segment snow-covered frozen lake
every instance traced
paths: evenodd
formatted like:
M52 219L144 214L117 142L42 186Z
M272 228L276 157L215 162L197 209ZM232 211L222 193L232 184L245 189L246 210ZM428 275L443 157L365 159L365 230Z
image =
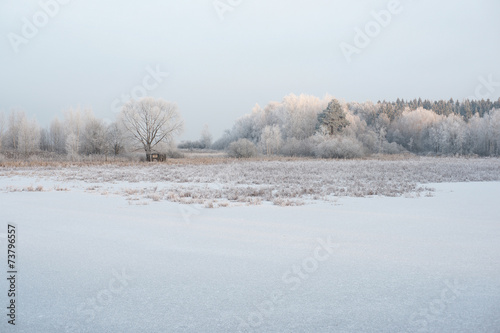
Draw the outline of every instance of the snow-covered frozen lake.
M208 209L200 205L184 205L167 201L149 201L147 205L130 204L123 196L87 190L88 185L68 191L0 192L0 249L2 263L6 261L6 232L8 223L17 225L18 277L18 297L16 327L14 331L7 323L7 282L4 278L0 284L1 332L253 332L500 332L500 182L432 183L432 197L376 197L362 198L343 197L331 202L319 202L297 207L281 207L269 204ZM0 187L5 188L13 183L29 186L33 179L0 177ZM57 183L39 180L46 188Z

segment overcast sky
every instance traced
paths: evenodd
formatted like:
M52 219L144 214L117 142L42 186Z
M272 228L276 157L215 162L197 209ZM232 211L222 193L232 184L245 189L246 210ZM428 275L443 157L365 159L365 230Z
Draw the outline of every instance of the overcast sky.
M21 108L44 125L70 107L91 107L98 117L114 120L123 95L144 93L176 102L185 121L186 129L183 139L197 139L205 122L216 139L240 116L249 112L257 102L262 106L271 101L278 101L290 93L323 96L327 93L348 101L393 100L397 98L460 99L474 95L482 76L487 82L490 75L494 82L500 82L500 0L401 0L399 6L389 1L345 0L219 0L151 0L135 1L59 0L59 8L50 5L45 11L53 11L53 18L45 14L41 5L57 0L28 1L4 0L0 4L0 49L2 60L0 64L0 111L8 112L13 108ZM500 98L500 83L477 90L492 99ZM382 24L375 24L373 12L387 11L391 16L381 15ZM356 28L370 33L368 42L356 32ZM347 58L342 50L341 45L353 52ZM34 20L39 26L37 32L29 28Z

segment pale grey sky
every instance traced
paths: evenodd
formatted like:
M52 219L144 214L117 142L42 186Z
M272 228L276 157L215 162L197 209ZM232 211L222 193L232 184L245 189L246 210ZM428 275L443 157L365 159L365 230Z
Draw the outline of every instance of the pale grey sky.
M208 124L215 138L257 103L263 106L290 93L323 96L328 93L348 101L393 100L397 98L460 99L474 95L482 77L492 76L494 82L500 82L500 20L500 1L496 0L399 0L399 6L391 1L345 0L219 0L145 0L141 1L53 0L29 1L3 0L0 4L0 52L2 59L0 66L0 111L8 112L13 108L21 108L44 125L70 107L91 107L97 116L113 120L122 95L147 91L148 95L176 102L187 126L183 139L197 139L204 123ZM363 30L371 28L368 45L359 44L349 63L340 48L342 42L355 46L356 27ZM380 12L389 8L398 8L377 27L372 11ZM500 97L500 86L494 85L480 91L494 100ZM39 26L36 32L28 28L34 21ZM149 73L158 71L156 81ZM53 17L44 13L52 11Z

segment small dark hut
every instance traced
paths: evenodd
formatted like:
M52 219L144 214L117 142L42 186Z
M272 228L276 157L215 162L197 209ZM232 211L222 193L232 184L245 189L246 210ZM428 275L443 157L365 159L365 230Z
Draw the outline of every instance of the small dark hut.
M166 161L166 154L156 153L152 153L150 154L146 154L148 163L149 162L162 162Z

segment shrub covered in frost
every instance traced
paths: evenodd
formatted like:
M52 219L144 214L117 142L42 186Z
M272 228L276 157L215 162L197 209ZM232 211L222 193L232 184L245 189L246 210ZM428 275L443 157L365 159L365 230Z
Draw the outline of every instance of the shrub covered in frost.
M402 146L394 142L391 143L387 142L383 142L382 147L383 152L387 154L397 154L402 153L406 151Z
M171 149L167 151L166 154L168 158L177 159L186 157L185 156L185 155L179 151L175 149Z
M323 158L356 158L364 156L363 146L357 139L349 137L335 137L321 143L316 146L315 151L315 156Z
M256 156L258 152L256 147L254 143L246 139L241 139L237 141L230 144L228 150L228 154L230 157L243 158L247 158Z
M284 144L281 148L280 153L285 156L300 156L307 157L314 156L314 145L310 139L301 140L294 138L289 138Z

